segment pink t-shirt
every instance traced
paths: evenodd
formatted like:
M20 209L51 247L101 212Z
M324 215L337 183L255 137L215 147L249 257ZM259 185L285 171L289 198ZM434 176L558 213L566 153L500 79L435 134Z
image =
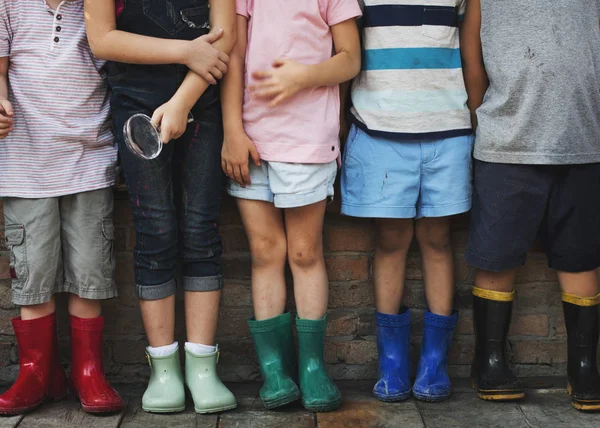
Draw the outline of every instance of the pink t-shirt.
M330 27L362 14L357 0L237 0L237 13L248 18L248 38L244 79L246 88L253 83L252 74L256 71L268 69L274 61L281 58L290 59L303 64L318 64L332 57L333 41ZM268 101L254 97L244 89L243 118L245 131L255 144L262 160L295 163L326 163L335 160L339 154L339 115L340 111L339 90L338 85L305 90L274 108L268 107Z

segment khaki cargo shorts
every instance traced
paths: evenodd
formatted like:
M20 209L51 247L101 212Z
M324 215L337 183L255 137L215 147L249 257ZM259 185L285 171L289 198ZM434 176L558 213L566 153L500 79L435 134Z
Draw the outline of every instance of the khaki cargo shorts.
M115 260L114 255L113 194L110 188L59 197L39 199L4 198L5 232L6 242L11 252L10 265L12 280L12 302L19 305L33 305L49 302L55 293L68 292L87 299L108 299L117 295L114 279Z

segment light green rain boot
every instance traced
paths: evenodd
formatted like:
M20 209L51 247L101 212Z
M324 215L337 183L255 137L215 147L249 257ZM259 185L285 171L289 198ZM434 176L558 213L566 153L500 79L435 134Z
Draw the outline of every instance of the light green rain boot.
M172 354L161 357L154 357L146 352L147 359L151 368L151 374L148 386L142 398L142 409L147 412L156 413L173 413L185 410L185 391L179 357L179 347Z
M187 349L185 350L186 356L185 372L186 384L192 396L196 413L203 414L220 412L233 409L237 407L236 399L229 389L224 385L218 376L216 368L218 360L219 352L218 347L214 353L202 355L197 355Z

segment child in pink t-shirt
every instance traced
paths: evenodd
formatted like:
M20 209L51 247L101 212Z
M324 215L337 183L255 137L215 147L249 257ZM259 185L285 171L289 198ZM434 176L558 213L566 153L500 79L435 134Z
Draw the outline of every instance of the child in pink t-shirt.
M327 199L332 197L339 153L340 84L356 76L360 68L360 42L355 20L361 13L357 0L319 0L271 1L237 0L237 44L231 55L228 73L223 80L222 99L225 131L221 165L230 179L228 193L236 198L249 239L252 256L252 285L255 319L249 322L265 383L260 393L266 408L274 408L302 398L303 406L312 411L334 410L342 402L340 393L327 374L322 360L328 298L328 282L322 247L322 229ZM284 269L287 260L291 268L298 314L296 321L299 349L298 373L293 372L295 365L291 316L285 312L286 292ZM299 389L293 379L298 376Z

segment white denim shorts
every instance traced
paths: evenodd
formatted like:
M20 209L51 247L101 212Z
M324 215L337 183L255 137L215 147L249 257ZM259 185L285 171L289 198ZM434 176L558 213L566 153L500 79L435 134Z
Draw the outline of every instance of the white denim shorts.
M251 184L244 187L230 180L228 187L228 192L231 196L242 199L258 200L273 203L278 208L293 208L307 206L328 199L332 199L334 195L334 184L337 173L337 161L321 164L308 164L273 162L261 161L261 165L257 166L250 160L249 171Z

